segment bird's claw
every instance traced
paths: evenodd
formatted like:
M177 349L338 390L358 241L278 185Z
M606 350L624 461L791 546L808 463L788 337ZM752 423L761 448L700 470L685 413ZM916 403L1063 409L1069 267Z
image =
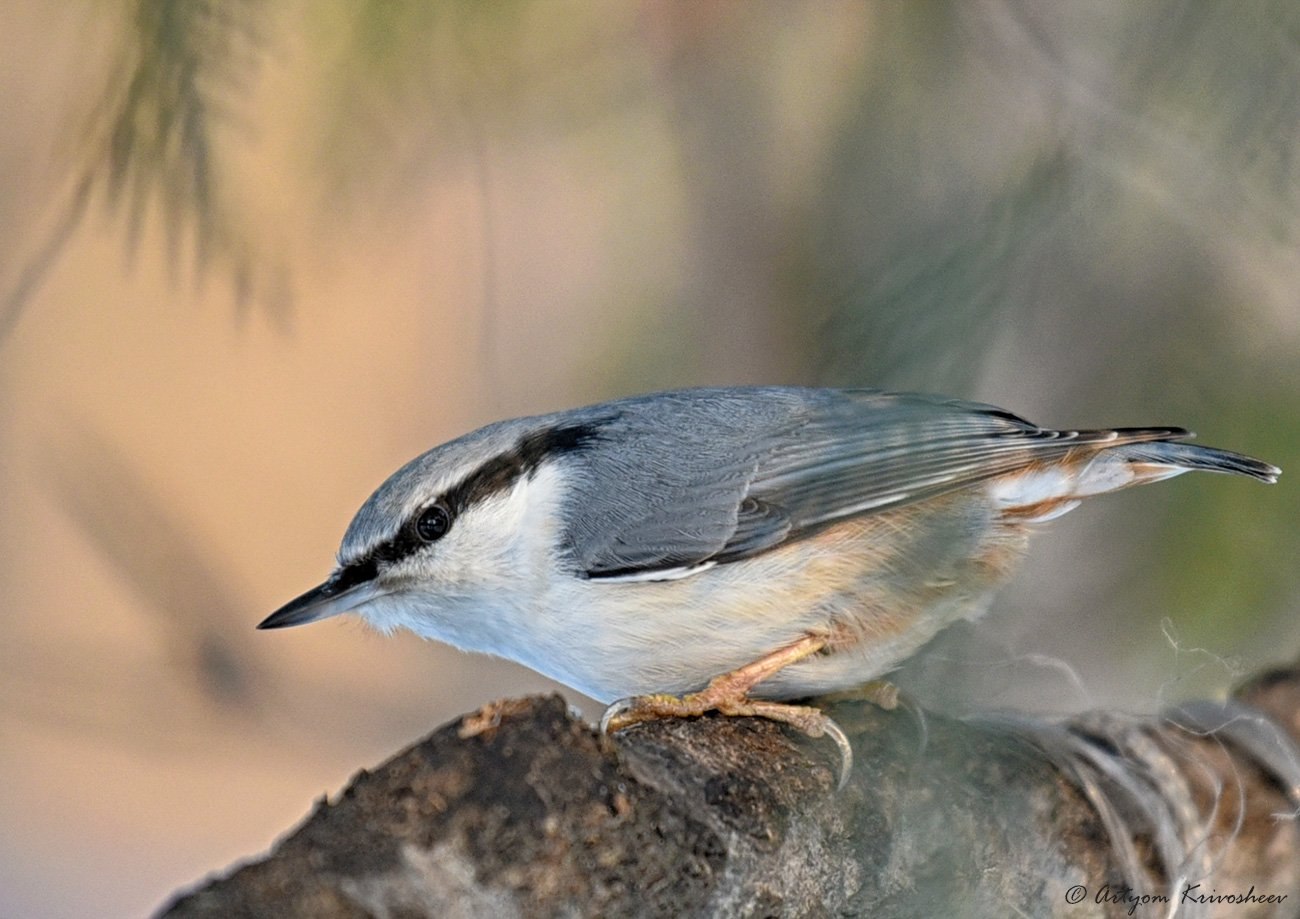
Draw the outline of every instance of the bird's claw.
M814 738L828 736L840 751L841 761L836 790L842 790L847 784L853 763L853 750L847 735L835 721L819 709L807 706L752 699L748 697L733 699L707 699L702 692L683 696L659 695L636 696L618 700L608 706L600 719L599 729L602 746L609 750L610 735L637 723L674 717L697 717L714 710L724 715L758 717L787 724Z

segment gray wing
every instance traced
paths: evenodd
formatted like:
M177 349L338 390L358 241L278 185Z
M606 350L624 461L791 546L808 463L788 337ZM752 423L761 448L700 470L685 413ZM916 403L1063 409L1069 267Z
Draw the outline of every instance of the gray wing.
M570 498L567 536L579 572L594 578L669 578L701 566L738 560L809 533L838 520L888 509L957 489L1063 454L1082 443L1115 438L1112 432L1061 432L1045 430L995 407L918 395L861 390L767 388L682 391L606 404L601 435Z

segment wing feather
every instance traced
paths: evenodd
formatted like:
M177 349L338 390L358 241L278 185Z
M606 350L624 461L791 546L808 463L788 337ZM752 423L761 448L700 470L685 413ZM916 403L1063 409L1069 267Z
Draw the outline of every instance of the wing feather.
M628 579L678 576L707 562L723 563L745 558L844 518L878 512L966 487L1096 443L1161 439L1186 433L1172 428L1082 432L1046 430L995 407L922 395L863 390L756 388L683 391L607 404L608 419L588 468L600 471L580 478L573 491L568 538L578 570L587 577Z

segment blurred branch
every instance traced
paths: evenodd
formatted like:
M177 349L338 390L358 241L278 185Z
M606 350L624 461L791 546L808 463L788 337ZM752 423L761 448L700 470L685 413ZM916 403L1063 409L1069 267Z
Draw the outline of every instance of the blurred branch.
M204 698L231 711L254 711L263 677L248 646L247 629L231 627L245 618L245 609L235 597L231 577L220 571L211 550L194 531L193 525L172 507L159 490L118 448L88 427L82 427L50 454L45 469L60 503L106 563L143 599L142 609L155 613L154 631L170 653L175 672L196 680Z
M221 256L232 263L238 300L245 303L250 294L252 263L220 202L219 127L229 123L236 109L235 99L248 92L261 44L262 0L237 0L221 3L177 2L170 0L133 0L129 25L122 31L120 52L101 100L95 108L84 141L85 164L70 182L73 191L53 229L21 271L17 283L5 293L0 312L0 339L7 334L84 217L91 199L100 195L113 214L126 214L129 247L133 250L154 207L162 218L171 264L176 265L187 237L191 238L195 272L202 272L210 258Z
M215 125L231 116L231 98L248 90L247 75L255 68L261 0L238 0L232 4L178 3L167 0L137 0L130 35L119 64L120 72L110 83L99 112L104 143L90 169L105 181L110 207L126 208L133 242L137 237L152 197L160 199L170 241L174 246L182 234L184 218L193 220L198 254L205 253L223 231L215 197Z
M1168 896L1181 915L1292 915L1300 894L1300 755L1300 669L1263 676L1226 704L1197 704L1146 721L1096 713L1065 724L1018 719L974 722L840 701L830 711L854 738L858 759L846 790L835 792L835 748L765 721L716 717L641 725L618 736L616 755L602 751L595 734L556 697L498 702L441 729L370 773L362 772L334 802L325 801L267 856L172 902L163 912L168 918L249 915L306 916L636 915L1129 915L1136 896ZM1274 899L1211 906L1194 899L1210 893Z
M915 240L899 239L887 258L868 264L860 254L826 275L847 282L844 291L824 295L830 310L825 329L820 377L822 382L860 385L865 382L909 390L938 386L945 391L968 392L974 388L983 361L992 351L999 332L1025 318L1025 302L1007 290L1035 259L1039 242L1051 233L1054 216L1063 212L1062 191L1071 180L1071 165L1057 152L1052 152L1021 173L1009 187L989 199L978 219L938 221L924 227Z
M0 313L0 342L4 341L21 316L24 308L58 258L67 243L83 219L90 199L93 184L88 176L84 176L77 184L69 202L62 210L61 216L36 253L23 265L16 282L4 297Z

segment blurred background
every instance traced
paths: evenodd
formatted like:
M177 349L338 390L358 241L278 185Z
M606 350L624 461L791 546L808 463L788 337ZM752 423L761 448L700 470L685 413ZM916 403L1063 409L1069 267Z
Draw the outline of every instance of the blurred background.
M264 850L324 795L455 715L498 697L557 688L525 670L405 636L382 639L346 618L273 634L252 630L269 611L324 578L350 515L391 470L428 447L490 421L658 388L747 383L855 384L934 391L996 403L1051 427L1185 424L1211 444L1258 455L1289 470L1278 487L1198 475L1086 504L1037 540L1023 575L978 625L953 627L898 679L930 709L1066 712L1097 706L1148 712L1176 699L1224 693L1239 677L1300 652L1297 475L1300 459L1300 7L1286 0L1223 4L973 0L905 3L565 2L44 2L13 0L0 12L0 916L143 915L208 872Z

